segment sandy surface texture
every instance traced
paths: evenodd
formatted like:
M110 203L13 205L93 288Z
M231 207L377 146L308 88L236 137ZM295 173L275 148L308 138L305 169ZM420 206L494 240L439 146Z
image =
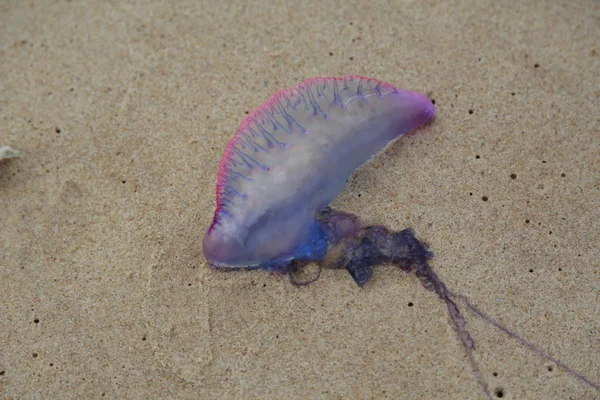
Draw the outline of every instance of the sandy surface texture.
M10 0L0 4L0 146L10 146L23 154L0 162L0 399L50 398L347 399L485 399L441 301L415 278L392 267L380 267L366 287L359 289L345 271L326 270L315 284L298 289L286 277L262 272L216 272L207 267L200 240L212 219L216 176L222 152L245 113L260 105L271 93L312 76L366 75L430 95L438 111L435 123L396 143L353 176L334 206L397 230L411 226L436 254L432 264L447 286L598 385L600 381L600 85L600 3L596 1L509 2L505 1L307 2L150 1ZM493 399L596 399L600 392L462 308L476 346L474 354Z

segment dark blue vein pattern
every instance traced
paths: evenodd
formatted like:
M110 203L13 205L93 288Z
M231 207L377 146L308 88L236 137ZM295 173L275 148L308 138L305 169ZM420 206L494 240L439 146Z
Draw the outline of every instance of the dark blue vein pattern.
M302 157L293 148L306 149L312 146L318 147L330 140L329 133L339 131L340 117L350 117L359 118L369 104L391 93L398 94L397 89L389 84L372 79L356 76L348 76L343 78L312 78L273 95L262 105L250 113L242 122L235 136L228 144L220 168L217 189L217 203L218 207L213 225L225 216L233 217L235 208L241 206L254 182L270 172L277 163L285 162L291 157ZM355 122L350 118L349 123ZM270 195L266 193L261 197Z

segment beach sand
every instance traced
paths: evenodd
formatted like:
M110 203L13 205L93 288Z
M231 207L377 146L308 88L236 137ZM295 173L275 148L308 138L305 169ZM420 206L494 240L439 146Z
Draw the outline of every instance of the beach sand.
M355 173L333 206L398 230L411 226L436 255L431 264L452 291L463 294L488 314L598 384L600 380L600 133L600 47L600 3L594 1L512 2L362 2L256 2L235 5L214 1L10 1L0 4L0 146L10 146L23 154L0 163L0 398L381 399L485 399L442 302L415 278L392 267L380 267L366 286L359 289L344 270L325 270L316 283L298 289L284 276L262 272L220 272L208 269L200 243L214 213L216 176L223 149L244 116L274 92L313 76L365 75L429 95L435 102L438 117L432 124L400 140ZM600 392L515 341L461 307L476 346L473 352L494 399L595 399Z

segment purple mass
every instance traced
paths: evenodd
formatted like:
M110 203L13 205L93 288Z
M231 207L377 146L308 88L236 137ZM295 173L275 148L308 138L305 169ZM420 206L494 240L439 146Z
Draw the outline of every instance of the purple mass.
M538 354L551 361L594 388L600 389L598 385L497 322L462 296L452 293L427 262L434 256L410 229L395 232L381 225L370 226L363 224L357 216L330 208L329 204L341 191L351 173L399 137L432 121L436 111L431 101L423 94L399 89L378 80L352 75L341 78L312 78L276 93L243 120L235 136L229 141L220 164L217 186L217 206L212 223L203 240L204 255L212 267L225 270L262 269L287 273L295 284L307 284L315 281L319 276L305 282L296 281L296 271L313 262L320 268L346 269L360 287L368 282L375 266L384 264L396 266L407 272L414 272L425 288L434 292L445 302L452 322L470 362L474 375L488 399L493 398L474 358L474 344L455 300L459 300L476 315Z
M330 240L318 215L340 192L350 174L394 140L406 133L432 120L435 114L434 106L428 98L420 93L397 89L390 84L358 76L348 76L343 78L312 78L276 93L243 120L235 136L228 144L220 166L217 188L217 208L212 226L208 230L203 243L204 253L212 266L219 268L262 268L283 271L292 260L319 260L323 258Z

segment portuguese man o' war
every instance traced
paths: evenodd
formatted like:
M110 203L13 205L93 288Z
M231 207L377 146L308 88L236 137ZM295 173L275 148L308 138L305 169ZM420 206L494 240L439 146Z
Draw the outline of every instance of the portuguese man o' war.
M217 185L217 206L212 223L203 240L203 252L211 267L225 270L258 269L288 273L295 284L307 284L317 279L306 282L297 282L294 277L296 271L313 262L321 268L345 268L360 287L369 281L375 266L392 263L408 273L414 271L425 288L435 292L445 303L459 338L468 356L475 376L488 398L492 396L481 375L473 354L474 344L455 300L458 300L477 315L537 353L560 366L589 385L600 390L600 386L534 346L481 311L465 298L450 291L427 263L434 256L409 228L396 233L383 226L366 226L354 215L333 209L328 206L342 190L349 175L402 135L425 125L435 118L435 107L424 94L398 89L388 83L355 75L340 78L311 78L272 95L267 101L244 118L234 137L229 141L220 164Z
M205 256L215 267L253 267L284 270L291 260L319 260L324 257L329 240L323 224L315 218L341 191L349 175L359 166L375 155L393 139L430 121L434 116L434 107L428 99L419 93L399 90L386 83L354 76L349 76L342 79L314 78L277 93L245 118L233 139L229 142L220 165L217 187L217 208L213 222L203 242Z

